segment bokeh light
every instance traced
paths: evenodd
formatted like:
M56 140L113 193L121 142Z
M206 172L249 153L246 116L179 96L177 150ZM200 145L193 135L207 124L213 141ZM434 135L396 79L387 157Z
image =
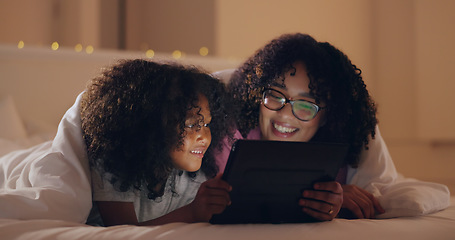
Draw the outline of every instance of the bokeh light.
M182 56L182 52L178 50L174 50L176 51L173 51L172 55L174 59L180 59Z
M19 41L17 47L20 49L24 48L25 44L24 41Z
M76 44L74 48L76 52L81 52L83 48L82 44Z
M151 58L153 58L155 54L155 53L152 49L148 49L146 52L146 57Z
M53 42L51 45L51 49L54 50L58 50L59 49L59 45L58 42Z
M209 52L209 49L206 47L201 47L199 50L199 54L202 56L207 56Z
M94 47L90 45L88 45L85 50L87 54L92 54L94 51Z

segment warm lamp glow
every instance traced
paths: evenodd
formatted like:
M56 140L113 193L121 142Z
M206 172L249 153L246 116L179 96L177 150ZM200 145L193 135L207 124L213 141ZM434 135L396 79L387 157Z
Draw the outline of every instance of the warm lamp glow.
M81 52L83 48L82 45L83 44L79 44L75 45L75 48L74 48L76 52Z
M89 45L90 46L87 46L85 51L86 51L87 54L91 54L95 51L94 50L93 46Z
M146 57L151 58L153 58L155 54L155 52L153 50L149 49L146 51Z
M176 59L180 59L182 56L182 52L178 50L175 50L172 54L173 58Z
M53 42L51 45L51 49L54 50L58 50L59 46L58 42Z
M206 47L201 47L199 50L199 54L202 56L207 56L209 52L208 48Z
M24 44L25 45L23 41L19 41L17 47L20 49L24 48Z

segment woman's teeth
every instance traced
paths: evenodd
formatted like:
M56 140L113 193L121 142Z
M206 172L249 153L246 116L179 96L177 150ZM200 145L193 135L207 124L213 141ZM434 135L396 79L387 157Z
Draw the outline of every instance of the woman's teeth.
M192 149L191 153L196 154L203 154L203 151L193 150Z
M296 128L292 128L281 126L275 123L273 125L275 129L282 133L291 133L296 131L298 129Z

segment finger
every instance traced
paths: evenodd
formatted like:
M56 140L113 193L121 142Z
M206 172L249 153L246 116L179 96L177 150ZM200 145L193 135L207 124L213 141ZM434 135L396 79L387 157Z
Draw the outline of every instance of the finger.
M345 208L352 212L356 218L361 219L365 218L365 217L362 210L361 210L360 206L358 206L356 202L351 199L347 200L345 200L343 204Z
M375 211L379 213L384 213L385 211L380 204L377 198L372 194L363 189L360 189L365 192L366 195L370 200L373 206L373 208L372 212L374 213L374 211Z
M302 210L302 211L316 219L324 221L329 221L333 219L334 217L334 215L329 214L320 212L315 210L311 208L304 207Z
M207 202L208 204L213 205L219 205L226 206L230 205L231 201L232 200L228 197L230 196L223 196L217 195L215 196L210 196Z
M225 181L218 178L215 178L210 180L209 180L203 183L204 186L211 189L223 189L228 192L232 190L232 187ZM216 176L218 177L218 175Z
M299 201L299 205L303 207L311 208L312 209L319 212L331 215L331 214L335 214L336 216L338 209L333 205L328 203L306 199L300 199Z
M330 181L332 182L319 182L314 184L314 186L313 186L315 190L327 191L335 193L341 193L343 192L343 188L342 187L339 183L335 181Z
M358 194L356 198L353 198L353 199L361 209L363 213L365 218L375 218L375 214L374 203L375 197L374 199L373 195L366 191L362 189L358 189L360 193Z
M365 199L363 200L367 202L369 209L369 214L365 216L368 218L375 218L375 210L377 210L379 212L384 211L378 201L374 196L374 195L364 189L358 188L362 193L367 199ZM364 208L367 206L363 206Z
M343 201L343 197L341 193L336 193L324 191L312 190L305 190L303 193L303 197L307 199L311 199L329 203L333 205L341 205L342 201Z
M374 202L373 200L374 207L377 213L378 212L380 214L385 213L385 210L381 205L377 199L378 198L374 198Z
M224 201L220 204L228 204L229 206L230 202L231 202L229 193L224 190L212 189L210 189L206 194L210 202L210 199L221 199Z
M212 204L210 205L208 205L208 209L207 209L213 216L213 214L217 214L221 213L225 210L226 206L227 205Z

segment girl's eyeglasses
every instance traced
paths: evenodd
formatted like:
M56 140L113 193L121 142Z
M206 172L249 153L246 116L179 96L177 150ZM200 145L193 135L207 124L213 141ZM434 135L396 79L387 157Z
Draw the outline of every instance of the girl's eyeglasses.
M309 121L313 119L321 109L325 109L311 102L304 100L289 100L284 94L279 91L274 89L266 88L263 92L262 102L266 108L274 111L278 111L282 109L287 103L290 103L292 107L292 112L294 116L298 119L302 121Z

